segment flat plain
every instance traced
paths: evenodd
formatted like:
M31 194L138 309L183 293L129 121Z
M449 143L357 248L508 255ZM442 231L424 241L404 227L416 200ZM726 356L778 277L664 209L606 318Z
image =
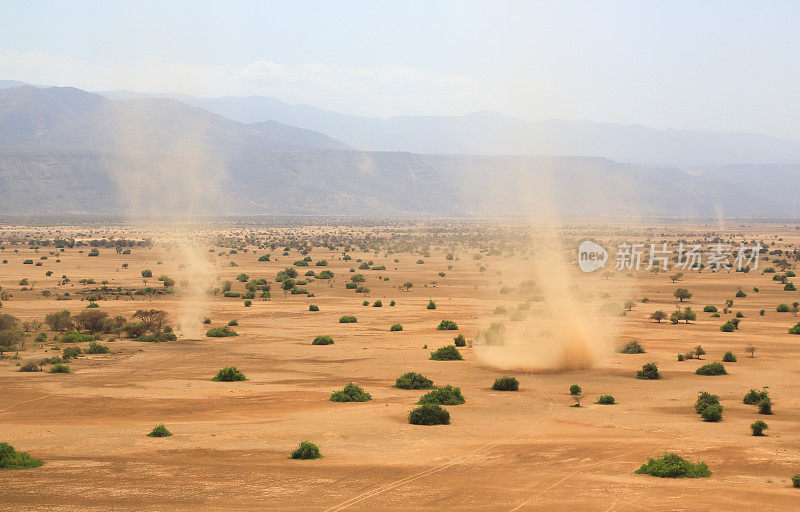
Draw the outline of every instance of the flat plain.
M614 338L602 357L588 369L494 367L479 356L481 333L494 323L553 321L546 294L538 297L535 240L528 243L526 226L444 222L359 225L203 227L196 255L208 262L203 307L210 324L180 325L187 280L196 279L180 251L163 236L121 252L105 243L90 257L91 240L145 239L131 226L3 226L0 283L5 294L0 312L34 324L24 335L24 348L6 350L0 362L0 439L46 463L35 469L0 471L0 509L64 511L373 510L545 510L556 511L715 510L798 510L800 490L792 488L791 476L800 472L800 380L797 373L800 338L787 332L800 318L775 307L800 300L800 292L788 290L765 269L792 270L800 233L794 225L746 222L724 229L713 223L563 226L559 238L564 245L561 267L577 297L566 317L582 322L584 305L607 303ZM614 270L583 274L576 268L573 244L585 237L606 241L668 242L725 240L764 243L758 269L749 272L684 270L676 283L669 277L679 271ZM163 309L178 341L142 342L118 332L96 334L110 354L84 354L69 360L70 374L19 371L21 364L60 355L69 344L43 321L48 314L67 309L73 317L84 311L93 292L100 311L130 319L139 309ZM449 407L451 425L411 426L407 415L425 391L396 389L395 378L410 370L461 389L467 403ZM648 459L669 452L709 464L710 478L668 479L633 473ZM291 266L303 281L307 272L333 271L332 279L307 278L306 293L285 293L275 276ZM703 422L692 406L702 390L718 395L724 409L723 422ZM269 299L259 290L250 306L221 292L228 280L234 293L247 292L239 274L269 282ZM469 342L459 349L464 361L430 361L430 353L462 333ZM327 398L351 381L373 396L367 403L335 403ZM741 399L749 389L768 389L775 414L763 415ZM651 321L650 314L690 306L698 316L693 322ZM695 375L698 366L720 360L728 349L737 356L722 376ZM319 445L323 459L293 461L288 455L304 439ZM219 368L235 366L249 378L242 382L212 382ZM518 392L493 391L492 382L505 375L519 379ZM205 330L235 321L236 337L205 337ZM635 373L649 361L657 363L661 379L638 380ZM162 291L161 275L175 277L170 293L127 294L150 286ZM637 339L647 352L627 355L613 348ZM750 425L760 418L770 425L764 437L751 436ZM363 274L368 292L345 288L355 274ZM162 422L174 435L155 439L145 435ZM719 330L738 311L744 315L734 333ZM677 360L699 344L706 353L701 359ZM568 389L575 383L584 389L579 408ZM311 345L317 335L331 335L334 345ZM86 242L61 249L51 243L56 239ZM437 330L442 319L457 322L458 330ZM595 404L604 393L615 396L616 405ZM692 292L682 303L672 293L680 287ZM357 323L339 323L341 315L357 316ZM708 305L717 306L720 317L702 310ZM33 341L39 332L46 332L46 341ZM635 303L620 317L627 299ZM309 256L309 266L292 265Z

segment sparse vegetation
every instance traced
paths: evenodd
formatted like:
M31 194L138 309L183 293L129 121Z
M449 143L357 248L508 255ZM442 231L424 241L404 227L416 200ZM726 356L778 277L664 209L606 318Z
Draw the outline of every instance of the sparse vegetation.
M371 395L367 393L359 386L351 382L346 385L343 390L332 392L329 400L335 402L365 402L371 400Z
M226 367L219 370L216 376L212 380L216 382L227 382L246 381L247 379L244 374L235 367Z
M450 413L439 405L429 403L416 408L409 413L408 420L410 424L431 426L436 425L450 425Z
M421 374L414 372L408 372L397 378L394 387L401 389L413 390L420 389L429 389L433 387L433 382Z
M431 353L430 358L432 360L442 361L463 360L463 358L455 346L451 345L446 346L442 347Z
M694 464L686 460L675 454L668 453L657 459L649 458L646 464L642 465L636 472L638 474L645 474L662 478L691 478L708 477L712 474L707 465L703 462Z

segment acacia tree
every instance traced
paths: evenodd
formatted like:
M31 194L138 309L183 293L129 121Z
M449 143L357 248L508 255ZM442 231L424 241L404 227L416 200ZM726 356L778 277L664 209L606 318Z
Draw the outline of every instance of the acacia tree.
M400 290L406 292L411 291L409 290L413 287L413 283L411 282L406 282L399 286L399 288Z
M667 314L663 311L661 310L657 310L650 315L650 319L653 320L658 323L667 318Z
M674 295L677 298L682 302L691 298L693 294L686 289L684 288L679 288L675 290Z

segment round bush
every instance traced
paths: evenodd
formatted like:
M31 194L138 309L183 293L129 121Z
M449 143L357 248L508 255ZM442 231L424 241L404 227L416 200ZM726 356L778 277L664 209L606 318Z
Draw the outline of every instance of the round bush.
M596 404L605 405L613 405L616 403L614 397L610 395L601 395L598 400Z
M442 347L431 353L430 358L432 360L444 361L457 360L463 360L463 358L455 346L451 345L446 346Z
M727 372L723 364L719 362L714 362L698 367L694 374L708 376L727 375Z
M578 385L574 384L570 386L569 391L571 395L578 395L582 393L582 387Z
M403 326L400 324L394 324L390 327L390 331L401 331L403 330Z
M340 323L357 323L357 317L350 315L344 315L340 317L339 322Z
M69 367L66 365L61 364L57 364L53 366L52 366L49 371L51 373L59 373L66 374L71 373Z
M244 374L235 367L226 367L219 370L216 376L211 380L218 382L225 382L246 381L247 379Z
M759 414L768 415L773 414L772 409L772 404L770 398L764 398L758 402Z
M433 387L433 382L425 376L415 372L408 372L397 378L394 387L401 389L429 389Z
M640 474L646 474L662 478L688 478L709 477L711 473L707 465L703 462L694 464L682 458L675 454L668 453L657 459L649 458L647 463L642 465L635 473Z
M335 402L365 402L371 400L371 395L367 393L359 386L351 382L346 385L341 391L336 391L332 392L329 400Z
M495 380L492 389L498 391L519 391L519 383L517 379L513 377L504 376Z
M290 459L303 460L307 460L323 458L319 449L315 444L308 441L302 441L299 445L290 455Z
M149 437L167 437L172 436L172 433L166 428L164 424L160 424L153 428L149 434L146 435Z
M767 423L762 420L757 420L750 425L751 430L753 436L764 436L763 431L767 429L768 427Z
M460 388L455 388L447 384L446 386L432 390L421 397L418 404L456 405L460 405L465 403L465 399L462 394Z
M451 320L442 320L437 328L439 330L458 330L458 327L457 323Z
M625 354L638 354L645 353L644 347L636 340L632 340L623 346L619 348L619 352Z
M434 425L446 425L450 424L450 416L449 412L440 406L435 404L425 404L414 409L409 413L408 420L410 424L419 425L425 425L429 426Z
M458 334L454 339L454 343L456 347L465 347L466 345L466 340L463 334Z
M231 337L238 336L238 333L226 326L222 327L213 328L207 331L206 336L209 337Z
M731 350L725 352L723 356L722 361L728 363L737 362L737 359Z
M0 443L0 469L7 469L11 470L35 468L43 465L43 461L34 459L26 452L21 452L14 449L14 447L7 443Z
M329 345L334 344L334 341L330 335L318 335L320 336L316 336L312 342L312 345Z
M656 363L647 363L642 366L642 370L637 372L637 378L645 380L655 380L661 378Z
M755 389L751 389L743 398L743 403L750 405L757 405L760 401L764 399L769 398L768 392L764 389L760 391L756 391Z
M310 312L315 312L319 311L319 307L317 305L311 304L308 308Z
M703 421L710 422L718 422L722 420L723 414L723 408L721 404L711 404L706 407L701 413L701 417Z
M705 391L701 391L698 395L698 397L695 403L694 407L697 414L701 414L708 406L713 405L719 405L719 399L718 395L714 395L709 393Z
M796 474L792 476L792 483L794 488L800 488L800 474Z

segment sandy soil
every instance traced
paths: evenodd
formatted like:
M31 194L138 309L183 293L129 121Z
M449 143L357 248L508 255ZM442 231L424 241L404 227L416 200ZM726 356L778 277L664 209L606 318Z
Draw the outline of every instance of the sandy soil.
M430 258L407 252L389 255L351 251L352 261L341 261L342 252L315 247L309 255L332 264L298 271L332 269L336 279L307 285L316 296L285 295L273 281L277 272L303 256L265 249L212 257L215 280L232 280L240 272L272 281L272 298L245 309L241 299L211 297L208 315L216 326L238 318L238 337L143 343L125 339L109 342L111 355L86 355L70 363L73 374L18 373L17 363L58 354L52 341L40 346L30 341L20 360L0 359L0 438L46 462L40 469L0 472L0 510L94 511L347 510L635 511L645 510L798 510L800 490L791 488L790 476L800 472L799 371L800 338L786 333L799 318L775 311L775 305L800 300L800 292L787 292L767 274L688 272L676 286L663 274L617 272L612 278L574 273L579 286L606 290L616 299L636 298L636 307L623 318L617 342L639 339L648 353L635 355L612 353L594 369L575 371L510 371L484 366L469 346L462 349L464 362L429 361L431 350L451 343L455 332L435 330L442 318L456 320L467 339L504 315L492 315L496 305L516 306L524 298L497 293L502 283L517 284L525 277L525 261L496 255L473 261L474 250L463 249L449 262L432 234ZM51 249L5 244L0 285L13 295L0 310L26 321L65 308L77 314L87 303L42 298L41 289L79 291L78 279L108 280L111 286L143 286L140 270L150 267L155 275L178 273L178 257L157 247L120 255L104 248L96 259L71 248L36 267L21 264L26 257L38 260ZM420 371L439 385L460 386L468 403L449 407L452 425L431 427L408 425L407 414L424 391L397 390L391 384L404 371ZM646 459L668 451L708 464L714 474L708 479L660 479L633 473ZM689 302L699 315L690 325L650 322L648 317L655 309L674 310L673 290L680 285L695 293ZM101 301L103 311L128 316L144 306L165 309L176 319L180 296ZM343 288L358 257L388 266L386 271L365 270L370 300L383 299L383 308L361 306L364 297ZM785 250L800 239L792 226L752 225L731 230L751 239L769 239ZM739 332L721 333L719 327L732 313L715 319L701 309L706 303L721 306L741 288L749 293L731 309L745 313ZM692 408L699 390L717 393L726 409L724 422L704 423ZM740 399L749 389L768 386L776 414L764 418ZM739 356L726 377L695 376L698 365L718 359L730 348ZM352 380L374 396L367 403L332 403L326 398ZM306 438L318 444L325 458L312 461L289 460L287 454ZM674 240L705 232L705 226L656 227L659 236ZM234 365L250 379L236 384L210 381L219 368ZM520 392L492 392L491 383L502 374L519 378ZM636 380L635 372L649 361L657 362L664 378L656 381ZM675 356L701 344L707 352L703 361L678 362ZM766 437L751 437L749 425L761 417L770 424ZM580 383L585 393L581 408L573 408L568 387ZM144 436L157 423L165 423L174 435L165 439ZM317 334L331 334L335 345L311 346ZM596 405L597 396L608 393L617 398L617 406ZM757 347L756 358L746 358L743 349L749 342ZM357 324L338 324L342 314L357 315ZM19 291L22 276L34 283L34 291ZM409 293L397 289L406 280L416 284ZM67 287L55 285L62 274L73 280ZM255 261L263 253L272 253L272 262ZM435 311L424 308L431 297L439 305ZM402 323L403 332L388 332L393 323ZM651 231L643 227L635 234L644 240ZM310 303L319 305L320 312L308 312Z

